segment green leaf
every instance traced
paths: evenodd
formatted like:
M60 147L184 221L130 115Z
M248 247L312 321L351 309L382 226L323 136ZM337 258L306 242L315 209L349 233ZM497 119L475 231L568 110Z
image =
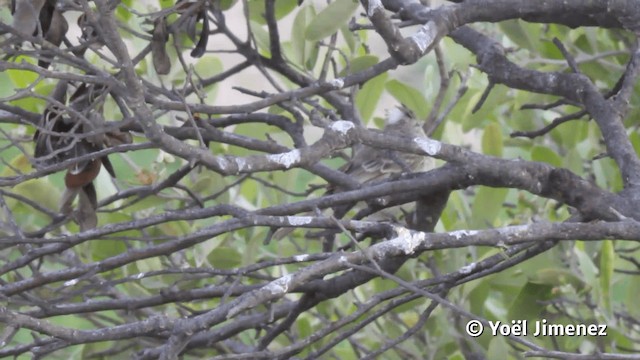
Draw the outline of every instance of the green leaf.
M593 174L595 174L596 184L611 191L616 192L622 190L623 186L622 178L618 166L614 160L610 158L602 158L592 163Z
M512 41L519 46L523 48L532 50L537 48L536 44L538 41L532 38L532 27L528 27L526 23L523 22L518 19L513 20L501 21L498 25L503 31L504 34Z
M505 354L509 353L511 351L511 347L507 342L505 337L501 336L490 337L491 338L489 347L485 359L496 359L503 358ZM461 356L461 359L467 359L468 357Z
M308 59L312 49L316 46L314 43L306 41L304 34L305 34L305 30L308 24L312 20L315 15L315 11L313 7L309 6L304 6L296 15L293 22L291 32L291 39L293 54L293 59L291 59L296 64L302 67L305 63L306 59Z
M448 356L447 357L448 360L464 360L465 358L466 357L462 354L460 350L456 350L454 353Z
M340 29L342 35L344 39L352 54L355 53L356 49L357 40L355 36L354 37L354 32L351 31L347 25L343 25Z
M498 188L480 187L474 199L472 210L472 215L471 224L473 228L485 228L488 226L493 226L497 217L503 206L503 203L508 193L508 189Z
M359 3L353 0L336 0L320 12L311 22L307 28L305 34L306 39L310 41L317 41L327 37L338 31L342 25L349 21L355 11L358 7Z
M175 3L175 1L173 0L159 0L159 4L162 9L172 7Z
M569 284L579 291L585 289L586 283L580 278L570 271L558 268L545 268L539 270L530 278L530 282L533 283L543 285L548 285L554 287L558 287Z
M342 77L347 75L356 73L369 68L375 65L379 62L379 57L372 55L364 55L354 59L350 62L349 67L345 67L340 71L339 76Z
M295 9L297 8L298 4L298 0L278 0L275 7L275 14L276 20L279 20L283 18L289 14Z
M220 9L223 11L227 10L234 6L237 2L239 0L221 0L220 3Z
M552 133L557 133L560 137L562 145L568 148L573 148L577 146L577 144L584 140L588 136L589 128L589 123L586 121L573 121L569 124L564 124L557 127Z
M509 89L505 86L499 85L494 86L488 96L482 104L481 108L476 112L472 114L472 109L480 102L486 85L479 88L470 86L468 93L469 97L463 97L461 104L468 104L462 113L452 112L451 119L460 116L463 127L463 131L467 132L473 129L482 128L489 121L498 118L502 118L502 116L497 116L500 112L502 107L504 107L504 103L509 96L507 93ZM479 84L475 86L481 86Z
M25 88L33 84L38 78L38 74L34 72L29 70L13 69L7 69L6 71L15 87L20 88ZM37 61L32 58L22 55L15 58L14 63L19 64L23 63L23 62L35 65Z
M371 281L371 284L376 292L382 292L397 288L397 284L393 281L388 279L376 278Z
M632 132L629 137L630 140L633 146L636 153L639 154L640 154L640 134L637 132Z
M221 269L230 269L236 267L241 264L241 255L236 249L227 247L219 247L211 252L207 258L209 262L213 267Z
M578 175L584 174L584 170L583 165L584 157L581 156L579 152L576 148L571 148L567 150L563 157L563 167L567 168ZM593 163L597 164L598 162Z
M364 122L368 122L371 118L375 110L384 88L388 75L386 72L371 79L365 83L360 91L356 94L355 103L360 113L361 117Z
M132 212L136 212L145 210L149 209L154 210L161 209L167 204L167 200L165 198L153 195L150 195L128 207L128 210Z
M253 235L246 245L242 252L242 265L245 266L255 264L255 260L259 258L261 253L264 249L264 239L266 238L268 229L267 231L266 227L261 229L257 229L253 233Z
M615 254L613 243L611 240L604 240L601 245L599 270L600 272L600 284L602 300L605 309L608 315L611 315L612 308L611 303L612 298L611 293L611 288L613 281Z
M585 250L586 244L582 241L576 241L574 245L573 251L577 259L580 272L582 276L582 281L590 287L589 284L594 284L598 282L597 276L598 270L591 257Z
M334 347L335 353L337 358L344 360L358 359L359 357L354 353L354 349L347 340L343 340ZM393 335L389 335L389 336L394 337ZM389 328L386 329L389 330Z
M250 27L253 34L257 43L258 48L265 57L270 57L270 44L269 35L265 29L258 23L254 21L250 21Z
M90 244L90 252L93 261L101 261L107 258L120 254L127 252L127 248L124 241L116 240L101 239L97 241L92 241Z
M8 166L2 168L2 171L0 171L0 176L8 176L17 175L20 173L27 173L33 170L31 163L28 158L25 154L18 152L10 161ZM3 159L7 159L7 156L3 154Z
M503 136L501 131L501 127L497 123L493 122L485 127L482 138L482 149L485 154L498 157L502 156L503 150Z
M313 45L309 47L309 55L308 55L304 65L307 70L313 70L316 65L318 61L319 48L318 44L313 44Z
M262 25L266 25L266 20L264 16L266 9L265 0L250 0L249 3L249 9L251 20L256 22ZM297 0L277 0L274 11L276 20L282 19L297 7ZM230 2L230 0L226 0L226 2ZM235 3L236 0L232 1Z
M428 113L427 103L428 103L420 91L397 80L390 80L386 85L387 90L397 101L406 106L414 112L418 118L422 119L426 117Z
M489 283L484 281L478 284L475 288L468 293L467 298L470 308L471 312L477 315L483 315L485 304L490 294L491 289Z
M556 167L562 167L562 158L555 152L548 147L538 146L534 146L531 152L531 161L543 162L547 163Z
M126 23L130 19L132 15L133 14L127 9L132 7L133 0L123 0L121 5L117 7L116 11L116 15L118 19ZM124 5L126 6L121 6Z
M203 79L205 80L212 77L217 75L224 71L224 66L222 62L218 57L209 55L201 58L198 60L194 67L195 72ZM209 99L214 99L216 96L219 87L217 82L211 86L205 88Z
M91 358L96 359L104 359L104 357L99 356L98 353L103 353L117 346L117 342L111 341L106 342L102 342L96 343L84 344L78 349L82 349L79 353L81 358L87 359Z
M307 318L303 317L300 317L296 323L298 331L298 334L300 338L305 338L313 334L313 330L310 322Z
M177 237L194 232L191 226L188 221L182 220L179 221L174 221L160 224L150 229L148 233L152 236L163 237Z
M545 302L553 298L553 286L544 284L540 284L532 282L527 282L520 290L516 298L510 307L506 319L529 320L529 326L533 325L532 320L539 320L543 314L546 307ZM535 329L534 327L528 328L528 333L532 334Z
M204 194L208 195L214 192L226 184L224 180L219 174L212 172L207 171L206 173L202 174L195 179L190 187L191 191L198 194Z
M60 196L59 192L51 183L47 178L39 178L37 179L32 179L21 183L15 186L13 190L16 194L21 195L36 202L40 205L54 211L58 209L59 204L58 203ZM14 200L12 199L9 202L10 206Z
M624 296L624 304L628 310L630 316L637 318L640 317L640 306L638 306L638 294L640 294L640 277L636 276L630 276L622 279L618 284L623 287L626 292L626 296Z
M152 258L146 258L140 261L137 261L136 264L140 272L145 272L157 271L163 269L164 267L161 260L157 256ZM146 287L152 283L156 281L152 279L145 281L145 278L142 278L140 283Z
M0 88L0 97L6 97L12 94L13 92L10 86L3 86L1 87ZM10 80L10 78L7 73L8 73L8 71L6 72L0 72L0 83L3 84L8 84Z
M274 131L274 127L263 123L255 122L253 123L240 124L235 127L234 132L235 134L247 136L247 137L262 140L268 140L267 135ZM230 154L242 156L253 154L253 152L243 147L231 147L227 152Z
M257 182L251 181L244 181L240 186L240 194L248 201L253 204L258 205L257 204L262 187L259 186Z

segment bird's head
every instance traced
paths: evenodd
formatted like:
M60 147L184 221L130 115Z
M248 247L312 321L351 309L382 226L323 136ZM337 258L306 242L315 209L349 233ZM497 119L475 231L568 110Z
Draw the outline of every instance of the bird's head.
M418 121L414 113L408 108L402 105L388 110L385 124L384 131L388 133L417 136L424 136L424 133L421 122Z

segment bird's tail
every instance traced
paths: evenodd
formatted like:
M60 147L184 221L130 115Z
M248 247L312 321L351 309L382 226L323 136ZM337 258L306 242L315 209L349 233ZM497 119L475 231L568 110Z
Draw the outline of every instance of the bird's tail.
M61 199L60 211L67 216L73 212L73 203L78 196L79 198L78 207L74 217L79 226L81 231L83 231L97 227L97 216L96 211L97 207L97 194L93 182L91 182L81 187L66 187Z

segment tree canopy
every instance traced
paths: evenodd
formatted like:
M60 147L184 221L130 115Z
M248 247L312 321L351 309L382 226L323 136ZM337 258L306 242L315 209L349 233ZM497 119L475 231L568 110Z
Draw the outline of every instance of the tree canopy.
M533 357L567 359L640 359L640 258L640 170L639 149L640 3L636 0L461 0L457 1L401 0L157 0L16 0L3 2L0 24L0 357L68 359L305 359L326 358L349 359L492 359ZM567 336L535 335L536 327L547 324L569 332ZM405 119L419 127L394 130ZM574 329L590 329L587 334L570 335Z

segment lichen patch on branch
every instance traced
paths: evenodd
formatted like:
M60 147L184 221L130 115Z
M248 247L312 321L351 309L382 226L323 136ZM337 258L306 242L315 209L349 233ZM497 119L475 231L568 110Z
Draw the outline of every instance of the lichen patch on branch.
M413 140L426 154L430 156L434 156L438 154L441 150L441 143L435 140L423 137L418 137Z
M267 157L269 161L281 164L288 170L292 165L297 163L300 161L301 157L300 151L297 149L295 149L285 153L268 155Z
M411 40L417 45L421 53L425 53L429 46L433 43L436 38L437 34L437 29L436 25L433 21L429 21L418 30L415 34L411 36Z
M330 125L330 129L344 135L348 133L348 131L354 128L355 126L352 122L343 120L342 120L334 122Z

